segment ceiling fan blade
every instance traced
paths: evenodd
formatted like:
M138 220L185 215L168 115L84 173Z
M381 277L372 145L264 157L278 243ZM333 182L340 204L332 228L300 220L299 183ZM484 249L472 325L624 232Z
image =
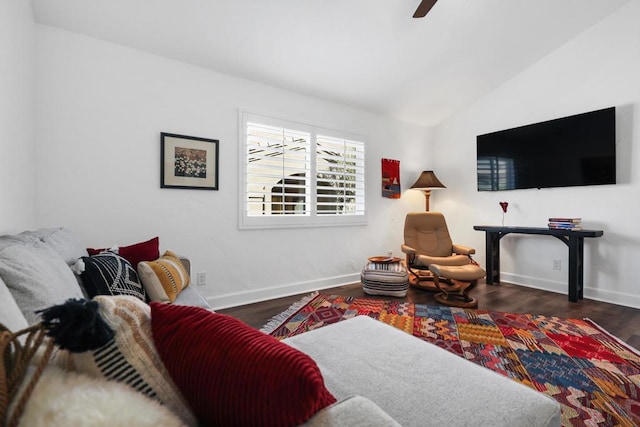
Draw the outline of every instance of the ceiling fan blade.
M422 0L420 4L415 12L413 16L413 18L421 18L425 16L431 9L435 4L438 0Z

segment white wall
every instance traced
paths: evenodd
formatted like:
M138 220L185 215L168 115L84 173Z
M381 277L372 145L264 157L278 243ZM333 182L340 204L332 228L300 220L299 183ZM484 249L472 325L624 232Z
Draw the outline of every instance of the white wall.
M430 130L233 77L60 30L37 25L36 107L37 129L37 222L40 227L64 225L78 233L91 246L128 244L160 235L161 250L170 249L192 258L194 273L207 272L207 286L200 289L217 308L359 280L359 273L369 255L384 254L390 247L399 254L405 212L423 209L424 195L411 190L398 201L380 197L380 161L383 157L401 160L401 179L404 189L411 185L422 169L431 167ZM367 136L366 163L368 170L366 197L369 219L368 226L286 230L238 230L238 112L239 107ZM160 131L220 139L219 191L159 189Z
M7 234L33 227L35 222L34 215L34 194L35 184L33 156L34 150L33 132L34 124L33 99L34 65L35 50L34 45L34 26L31 8L29 1L0 0L0 234Z
M584 228L604 230L604 237L597 239L585 239L585 297L640 307L640 288L637 283L640 272L640 222L638 218L640 187L638 172L640 165L640 77L640 2L631 2L475 104L439 126L434 135L437 171L449 188L440 194L437 207L448 214L449 225L459 243L473 245L479 249L478 260L484 264L484 233L472 229L476 224L501 225L502 215L498 201L510 202L504 225L545 227L549 216L583 217ZM611 106L617 106L617 185L494 192L476 192L475 137L480 134L593 110ZM510 235L502 239L501 278L506 281L567 293L567 246L555 239L545 236ZM561 259L562 271L552 271L552 259Z

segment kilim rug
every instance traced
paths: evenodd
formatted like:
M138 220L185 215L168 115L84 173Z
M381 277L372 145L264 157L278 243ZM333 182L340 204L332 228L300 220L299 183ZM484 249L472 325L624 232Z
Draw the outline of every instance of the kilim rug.
M457 355L535 389L557 400L562 405L562 421L564 426L629 426L640 425L640 353L616 338L588 319L566 319L528 314L519 314L416 304L404 302L319 294L309 296L269 322L262 330L278 339L282 339L360 315L368 316L396 327L420 339L432 343Z

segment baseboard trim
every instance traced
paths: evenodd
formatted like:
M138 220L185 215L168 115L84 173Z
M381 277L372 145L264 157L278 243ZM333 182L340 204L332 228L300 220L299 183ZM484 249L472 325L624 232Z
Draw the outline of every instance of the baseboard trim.
M349 284L360 281L360 273L354 273L345 275L337 276L315 280L253 290L225 294L207 298L208 302L215 310L239 306L293 295L306 293L333 287Z
M354 283L360 281L359 273L338 276L260 289L220 295L206 298L213 309L222 309L280 298ZM628 307L640 309L640 296L626 293L589 287L585 287L584 298ZM512 284L567 295L567 282L551 281L532 277L501 272L501 280Z
M601 289L585 286L584 293L584 298L633 308L640 308L640 296L627 293ZM566 282L552 281L531 277L500 272L500 276L502 281L531 288L543 290L568 295L568 286Z

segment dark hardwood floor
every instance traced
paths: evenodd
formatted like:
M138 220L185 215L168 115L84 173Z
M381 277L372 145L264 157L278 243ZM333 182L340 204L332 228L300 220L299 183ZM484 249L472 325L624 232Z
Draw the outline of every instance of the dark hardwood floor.
M483 281L470 293L479 300L479 309L519 313L527 313L568 318L589 318L614 335L636 348L640 348L640 309L631 308L587 299L574 303L569 302L566 294L559 294L506 283L495 285L487 285ZM252 304L219 310L217 312L233 316L256 328L260 328L272 317L284 311L292 304L307 294L296 295ZM396 299L392 297L380 296L367 296L362 290L360 283L326 289L319 291L326 294L383 299ZM410 288L406 297L400 299L408 302L437 305L432 293L418 289Z

